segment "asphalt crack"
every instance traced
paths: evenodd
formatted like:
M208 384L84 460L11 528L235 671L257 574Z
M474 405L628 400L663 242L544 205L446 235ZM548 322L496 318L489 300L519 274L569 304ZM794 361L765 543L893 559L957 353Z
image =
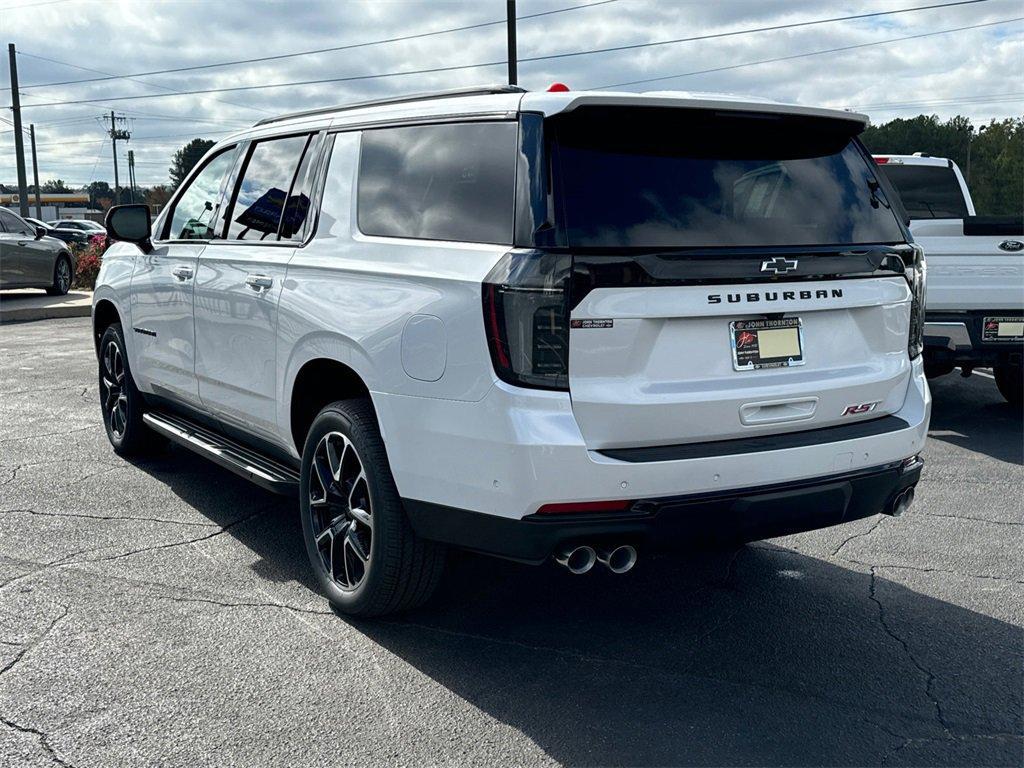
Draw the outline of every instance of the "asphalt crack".
M13 509L9 510L0 510L0 514L27 514L44 517L89 519L103 521L121 521L150 522L190 526L211 527L217 527L216 523L205 522L183 521L161 518L117 515L92 515L81 513L62 513L44 512L31 509Z
M75 768L73 764L61 758L54 749L50 743L48 734L40 730L19 724L5 717L0 716L0 722L12 729L19 732L35 736L38 739L40 746L56 765L68 768Z
M906 641L896 633L887 622L884 607L876 593L877 578L876 574L877 566L870 566L869 598L877 605L879 622L886 634L900 645L913 665L925 678L925 693L935 709L936 718L944 733L948 737L952 737L951 729L947 722L941 705L934 691L936 676L918 660Z
M867 530L850 536L847 538L835 548L831 554L833 557L837 556L842 549L854 540L866 537L872 534L881 524L885 520L885 516L880 516L878 520Z
M902 564L876 563L871 563L849 558L842 558L847 562L871 568L880 568L902 570L909 570L924 573L935 573L953 575L969 578L998 581L1004 581L1017 584L1024 584L1024 581L1007 577L990 574L983 574L967 573L950 569L946 569L927 566L918 566Z
M38 729L18 723L0 714L0 722L16 731L36 737L42 749L56 765L74 768L73 765L60 757L50 743L48 734ZM62 604L63 610L34 640L27 644L17 653L13 659L0 670L0 677L4 676L17 666L25 657L46 640L61 621L69 615L70 607Z
M54 619L36 639L25 645L15 656L10 662L0 669L0 677L6 674L18 664L29 653L45 640L58 624L69 614L70 610L69 606L62 606L63 610L61 614Z

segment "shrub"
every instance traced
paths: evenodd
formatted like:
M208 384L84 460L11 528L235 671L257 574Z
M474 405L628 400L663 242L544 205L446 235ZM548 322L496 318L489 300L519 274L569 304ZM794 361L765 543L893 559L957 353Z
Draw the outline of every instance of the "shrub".
M102 256L109 246L109 241L105 235L99 234L90 238L88 245L84 246L72 246L77 262L73 286L82 289L93 290L102 262Z

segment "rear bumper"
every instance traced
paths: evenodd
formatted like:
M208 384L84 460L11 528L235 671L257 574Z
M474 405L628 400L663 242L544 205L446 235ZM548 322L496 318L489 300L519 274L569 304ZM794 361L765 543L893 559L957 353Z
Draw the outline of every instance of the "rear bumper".
M531 563L541 563L567 544L610 545L629 543L648 551L669 551L687 542L706 537L725 537L732 540L751 541L831 526L891 510L898 494L918 483L923 465L919 458L910 465L899 463L862 471L784 485L637 501L628 512L548 517L532 515L518 521L415 500L403 500L413 528L421 536L481 552Z
M1014 357L1018 362L1024 347L1024 341L984 341L982 337L983 318L987 316L1003 316L1016 317L1024 315L1020 310L998 310L980 311L965 312L928 312L924 329L925 351L930 364L954 366L990 367Z
M741 446L724 456L716 453L648 461L626 461L587 448L574 417L567 393L526 390L496 384L481 401L468 402L372 393L393 474L400 495L405 499L519 521L546 504L594 501L708 497L736 490L783 486L876 470L920 453L924 447L932 402L923 370L921 358L912 362L912 371L902 407L892 415L903 423L879 434L843 432L842 437L821 429L814 442L794 445L787 441L748 452Z

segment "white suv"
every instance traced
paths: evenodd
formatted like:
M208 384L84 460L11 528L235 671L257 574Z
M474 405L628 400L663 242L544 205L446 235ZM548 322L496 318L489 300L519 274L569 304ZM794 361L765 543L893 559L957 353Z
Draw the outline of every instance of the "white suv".
M111 239L95 291L94 318L104 419L110 440L120 454L145 450L157 435L174 440L273 491L297 492L308 554L325 594L345 613L380 614L421 603L437 584L447 544L536 564L554 558L576 573L599 561L617 573L632 568L637 552L659 550L706 533L748 541L905 509L920 475L931 401L922 368L923 258L889 203L890 189L856 137L867 118L847 112L694 95L539 92L497 87L324 109L263 121L213 147L152 225L144 205L114 208L106 220Z

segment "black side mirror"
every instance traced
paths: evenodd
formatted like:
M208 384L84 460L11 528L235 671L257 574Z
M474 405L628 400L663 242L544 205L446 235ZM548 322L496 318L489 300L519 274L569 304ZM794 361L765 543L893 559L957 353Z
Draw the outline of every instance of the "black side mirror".
M150 253L153 249L151 241L151 223L149 206L141 204L112 206L105 216L105 224L107 236L112 240L133 243L139 247L144 253Z
M35 239L39 240L46 236L47 232L46 228L39 226L35 226Z

